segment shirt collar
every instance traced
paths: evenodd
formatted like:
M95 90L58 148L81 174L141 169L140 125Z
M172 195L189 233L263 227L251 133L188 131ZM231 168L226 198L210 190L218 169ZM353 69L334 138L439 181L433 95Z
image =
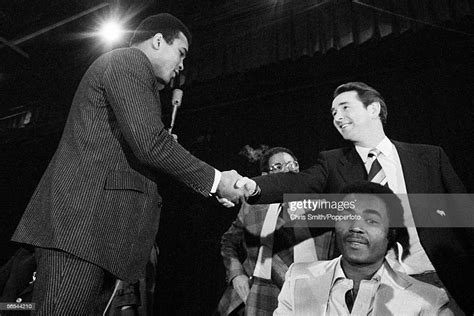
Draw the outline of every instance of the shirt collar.
M383 155L387 157L391 157L393 153L393 143L385 136L383 140L376 146L375 146ZM356 144L355 148L364 163L364 165L367 161L369 152L373 147L367 148L369 147L365 147L357 146Z
M347 279L341 265L341 260L342 256L340 256L336 265L333 277L331 284L331 288L333 287L336 282L340 279ZM381 281L382 276L385 270L385 265L386 263L385 258L381 266L377 271L372 277L371 280L373 280L377 283Z
M377 282L380 282L382 278L382 276L385 270L385 265L386 263L385 258L381 266L377 271L372 277L371 280L373 280Z
M340 256L336 265L331 285L331 288L337 280L342 279L347 279L341 265L341 260L342 256Z

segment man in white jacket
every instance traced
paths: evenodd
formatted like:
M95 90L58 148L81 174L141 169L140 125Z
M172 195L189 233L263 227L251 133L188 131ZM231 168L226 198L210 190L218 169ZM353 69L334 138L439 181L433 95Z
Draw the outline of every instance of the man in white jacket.
M362 181L347 186L342 192L346 194L343 200L350 202L351 208L342 211L343 219L335 222L337 244L343 255L333 260L293 264L289 269L279 299L278 308L273 315L453 315L447 305L449 301L445 291L432 285L418 281L406 274L395 271L385 259L386 252L396 245L399 237L405 227L399 227L403 222L403 211L400 200L390 189L375 183Z

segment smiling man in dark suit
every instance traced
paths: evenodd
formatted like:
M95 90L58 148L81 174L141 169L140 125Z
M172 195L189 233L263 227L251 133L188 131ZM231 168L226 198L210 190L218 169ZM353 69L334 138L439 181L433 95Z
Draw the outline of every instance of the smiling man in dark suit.
M162 174L168 174L204 196L215 193L233 200L242 197L243 190L234 189L234 183L239 177L235 171L222 173L193 156L174 140L162 123L159 91L184 69L183 61L187 54L191 38L189 31L181 21L168 14L159 14L144 19L135 32L129 48L116 49L98 58L86 72L76 92L59 146L40 182L13 236L14 241L35 246L38 263L37 278L33 297L38 315L85 315L104 310L107 300L104 293L117 278L132 283L142 276L158 229L161 204L156 182Z
M453 169L445 152L438 146L404 143L390 140L385 134L384 127L387 117L387 107L379 92L365 84L360 82L350 82L340 86L335 90L331 110L334 126L344 138L353 144L349 147L321 152L317 162L313 167L298 174L281 174L258 177L251 180L246 179L238 185L245 185L246 189L254 195L250 198L249 203L273 203L283 200L283 193L336 193L347 184L360 180L369 180L387 185L397 194L430 193L466 193L465 188ZM436 216L436 209L428 209L411 197L404 199L405 221L409 229L410 253L404 260L405 272L423 281L440 286L445 286L447 290L454 298L450 303L450 307L455 313L458 309L455 300L467 314L474 312L474 291L470 290L474 280L473 228L425 227L422 223L427 217ZM470 209L456 208L447 215L458 223L465 221L471 226L473 214ZM372 166L379 165L375 178L369 177ZM396 257L393 252L387 256Z

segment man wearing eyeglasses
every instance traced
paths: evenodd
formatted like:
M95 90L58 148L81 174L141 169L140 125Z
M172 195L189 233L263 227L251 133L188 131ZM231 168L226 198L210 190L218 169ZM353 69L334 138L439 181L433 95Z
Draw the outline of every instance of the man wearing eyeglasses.
M293 228L284 227L285 222L289 221L288 214L285 207L280 204L262 205L249 205L244 203L241 208L236 219L222 237L221 242L221 251L229 285L219 303L218 309L219 315L272 315L278 304L278 296L284 280L284 276L289 266L295 259L299 262L327 258L327 255L322 252L330 242L331 235L321 235L313 240L308 230L304 228L299 228L293 232ZM294 154L288 149L281 147L275 147L266 151L260 161L261 175L292 172L299 173L299 165ZM306 259L301 257L306 255Z

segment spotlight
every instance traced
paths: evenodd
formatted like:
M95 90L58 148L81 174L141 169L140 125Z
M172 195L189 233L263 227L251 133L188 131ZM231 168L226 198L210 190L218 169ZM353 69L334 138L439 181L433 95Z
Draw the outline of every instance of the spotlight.
M118 22L114 21L109 21L104 23L101 27L99 31L99 35L101 36L103 40L110 44L114 43L120 40L124 32L121 25Z

